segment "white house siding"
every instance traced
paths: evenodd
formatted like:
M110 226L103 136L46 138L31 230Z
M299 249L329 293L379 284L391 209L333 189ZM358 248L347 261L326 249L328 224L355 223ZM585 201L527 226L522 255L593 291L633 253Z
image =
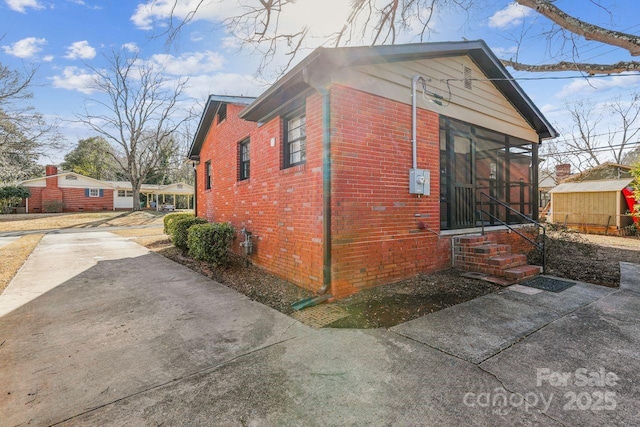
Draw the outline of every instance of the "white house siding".
M429 90L448 97L447 85L439 80L454 79L450 81L451 101L442 106L426 101L422 96L422 87L419 83L418 100L418 107L424 109L513 136L532 142L539 142L537 133L504 96L490 81L471 80L472 89L464 88L464 66L472 70L471 79L482 79L486 77L468 56L457 56L453 57L357 66L343 69L334 76L333 82L344 85L400 102L411 104L411 80L416 74L433 80L427 85Z
M114 190L114 208L117 209L132 209L133 207L133 197L118 197L118 190Z

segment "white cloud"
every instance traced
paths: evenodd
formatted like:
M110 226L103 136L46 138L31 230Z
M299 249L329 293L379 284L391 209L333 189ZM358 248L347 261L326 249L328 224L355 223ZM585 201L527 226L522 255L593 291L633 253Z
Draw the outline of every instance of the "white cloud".
M67 49L67 53L64 58L71 59L93 59L96 55L96 49L89 45L88 41L85 40L72 43Z
M161 21L169 18L173 16L178 19L184 19L197 10L196 19L210 20L214 21L222 17L221 3L212 0L204 1L200 6L201 0L185 0L181 1L169 0L153 0L138 5L135 12L131 18L134 25L141 29L148 30L152 29L155 21ZM228 4L236 2L226 2Z
M565 109L561 106L555 104L551 104L547 103L549 104L545 104L540 107L540 111L545 115L550 115L565 111Z
M148 0L147 2L138 5L135 12L130 19L138 28L148 30L153 29L154 25L164 26L167 19L184 19L188 17L194 21L203 20L215 22L244 13L248 13L248 6L242 6L241 2L208 0L184 0L176 2L175 0ZM286 5L278 19L278 24L281 32L299 31L303 27L308 27L310 31L310 36L315 35L326 36L340 30L350 10L350 2L343 0L297 0ZM193 11L197 11L194 16Z
M197 100L205 100L211 94L237 96L257 96L265 89L264 85L252 76L232 73L219 73L212 75L202 75L190 77L188 86L185 91L187 95Z
M501 47L492 47L491 49L497 57L502 58L511 57L517 53L518 51L518 47L516 46L512 46L507 48Z
M198 42L204 40L205 38L200 32L196 31L195 31L191 33L190 34L190 41L194 42Z
M95 5L89 5L83 0L67 0L67 2L79 5L91 10L101 10L102 8L101 6Z
M489 27L502 29L512 27L519 25L523 22L524 18L533 14L533 10L527 7L514 3L510 3L507 7L496 12L489 19Z
M135 42L130 42L122 45L122 48L132 53L136 53L139 52L140 49L139 48Z
M29 58L34 56L34 55L42 50L41 46L46 45L46 39L33 37L29 37L18 41L14 43L10 46L3 46L2 48L7 54L21 58Z
M23 13L26 13L26 8L40 9L44 9L44 6L40 4L37 0L5 0L8 7L12 10Z
M564 86L555 96L557 98L563 98L575 95L583 96L583 95L624 88L629 88L640 85L640 75L633 73L622 73L618 75L604 78L579 78ZM638 87L631 89L636 91Z
M149 61L154 65L158 65L162 67L166 73L174 75L195 75L213 72L221 69L224 62L223 56L216 52L208 51L203 52L193 52L185 53L177 57L170 54L156 54L152 56Z
M54 57L53 55L47 55L42 58L42 60L45 62L49 62L53 61Z
M85 94L91 94L96 90L93 88L96 75L86 72L86 71L73 66L69 66L64 68L62 75L55 76L50 79L53 81L53 87L71 90L75 90Z

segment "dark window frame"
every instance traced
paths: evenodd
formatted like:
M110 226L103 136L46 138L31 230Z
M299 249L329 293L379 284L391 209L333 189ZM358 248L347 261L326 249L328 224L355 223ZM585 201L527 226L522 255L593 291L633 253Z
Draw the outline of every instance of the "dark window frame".
M238 181L246 180L250 178L250 137L244 139L238 143Z
M307 137L306 132L306 113L304 105L303 107L298 109L282 118L283 122L283 169L301 165L306 163L306 141ZM292 140L289 137L289 130L290 122L300 118L305 122L297 128L303 128L303 135ZM301 160L294 162L291 161L292 152L291 149L292 145L300 141L302 145L301 149L294 152L302 152Z
M211 171L212 173L211 164L211 160L209 160L205 163L204 174L205 186L205 190L211 190L212 185L211 184L212 179L211 178Z

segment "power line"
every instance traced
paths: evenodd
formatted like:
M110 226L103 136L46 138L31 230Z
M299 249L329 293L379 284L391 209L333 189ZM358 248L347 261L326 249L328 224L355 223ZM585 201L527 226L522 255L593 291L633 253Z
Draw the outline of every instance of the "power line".
M587 76L583 75L563 76L530 77L510 78L488 78L484 79L478 78L455 78L441 79L442 82L461 81L529 81L552 80L587 79L621 77L640 77L640 72L632 74L617 74L616 76L606 75L591 75Z
M579 154L598 153L611 150L617 148L629 146L628 148L633 148L633 146L640 146L640 141L635 142L631 142L624 144L618 144L610 146L606 146L596 147L588 149L577 149L568 150L560 152L555 152L541 153L542 156L547 155L558 155Z

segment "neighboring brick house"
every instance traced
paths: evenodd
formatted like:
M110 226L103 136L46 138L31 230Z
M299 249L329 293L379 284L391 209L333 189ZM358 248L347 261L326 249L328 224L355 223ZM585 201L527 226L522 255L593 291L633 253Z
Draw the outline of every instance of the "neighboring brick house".
M364 288L389 283L420 273L446 269L452 265L452 237L479 232L481 192L488 193L528 216L537 217L537 183L538 143L543 139L557 136L555 131L483 41L326 49L318 48L256 99L210 95L188 156L196 165L196 215L217 222L227 222L252 234L252 262L305 288L341 298ZM501 227L496 227L492 241L515 244L520 252L529 248ZM495 207L495 216L512 224L513 216ZM233 249L241 254L244 234L239 233Z
M64 172L59 174L56 166L48 165L46 169L45 177L28 180L20 183L24 186L29 188L31 195L25 202L26 213L61 212L97 211L114 210L114 187L108 183L71 172Z

